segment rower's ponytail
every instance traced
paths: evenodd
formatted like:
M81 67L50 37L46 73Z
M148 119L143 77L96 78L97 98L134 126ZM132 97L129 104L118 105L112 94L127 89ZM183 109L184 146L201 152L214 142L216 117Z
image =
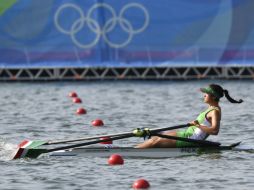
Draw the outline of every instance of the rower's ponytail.
M223 92L228 101L232 103L242 103L243 101L244 100L240 99L238 101L234 99L229 95L228 90L224 89Z
M222 88L220 85L216 84L210 84L209 86L214 92L215 100L218 101L225 95L225 96L229 102L234 103L242 103L243 101L242 99L238 100L233 99L229 94L228 90Z

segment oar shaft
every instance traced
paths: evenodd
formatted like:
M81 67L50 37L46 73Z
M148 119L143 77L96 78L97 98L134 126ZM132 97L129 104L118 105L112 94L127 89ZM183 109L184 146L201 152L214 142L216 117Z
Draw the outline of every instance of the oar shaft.
M169 139L178 140L186 142L194 143L204 146L220 146L220 143L216 142L209 141L203 140L198 140L185 138L173 136L168 135L156 134L155 134L152 136L156 136Z
M103 140L99 140L91 141L83 143L71 145L55 148L49 149L47 149L47 152L51 152L61 150L71 149L72 148L76 148L89 145L95 144L103 142L106 142L110 140L108 139L101 139ZM134 136L133 133L130 133L130 134L119 136L113 137L109 139L111 140L116 140L132 137Z
M50 141L45 144L46 145L60 144L67 143L82 141L89 140L97 139L105 137L114 137L119 136L132 134L131 132L127 132L125 133L120 133L112 134L102 135L90 137L85 138L73 139L62 141Z
M105 137L113 137L125 135L129 135L133 133L131 132L127 132L123 133L119 133L104 135L95 136L91 137L83 138L73 139L61 141L50 141L44 144L45 145L61 144L66 143L82 141L89 140L97 139ZM185 125L180 125L171 127L157 128L149 130L152 132L159 132L168 130L172 130L182 128L189 126L189 124L183 124Z
M78 144L70 145L56 148L50 149L48 149L48 152L51 152L60 150L64 150L74 148L90 145L109 141L109 139L104 139L100 140L96 140L82 143ZM157 128L149 130L153 133L156 133L162 131L168 130L172 130L189 126L189 124L184 124L186 125L180 125L171 127L161 128ZM116 137L111 137L110 140L117 140L132 137L136 136L132 133L134 132L130 132L128 133L122 133L122 135L114 136Z
M151 132L156 133L163 131L172 130L183 128L190 126L189 122L188 124L179 125L171 127L167 127L161 128L150 129Z

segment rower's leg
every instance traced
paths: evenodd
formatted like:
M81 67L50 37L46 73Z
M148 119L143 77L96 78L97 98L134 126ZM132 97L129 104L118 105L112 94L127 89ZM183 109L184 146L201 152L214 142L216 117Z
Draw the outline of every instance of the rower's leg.
M142 143L137 145L135 148L167 148L176 147L176 140L163 138L159 137L152 137L152 138ZM175 136L177 135L175 131L173 131L164 133L166 135Z
M160 137L153 137L149 139L140 144L139 144L134 148L153 148L156 141L157 142L159 138Z

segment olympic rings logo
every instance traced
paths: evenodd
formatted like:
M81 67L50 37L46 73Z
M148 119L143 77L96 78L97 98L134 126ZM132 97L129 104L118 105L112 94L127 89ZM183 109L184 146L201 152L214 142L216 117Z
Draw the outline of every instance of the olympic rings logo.
M77 4L68 3L64 4L58 8L54 16L54 20L56 28L62 33L70 36L74 44L81 48L90 48L96 45L100 39L102 37L107 44L111 47L116 48L121 48L127 46L131 41L134 35L143 32L147 27L149 23L149 13L143 5L136 3L130 3L124 6L120 11L118 17L112 6L108 4L104 3L97 3L88 10L87 15L85 15L81 8ZM143 12L144 16L144 21L143 25L139 28L135 29L129 20L124 17L125 12L131 8L135 8L139 9ZM78 14L79 18L74 21L71 25L70 29L66 29L60 25L60 16L65 9L71 9L75 10ZM126 40L120 43L113 42L109 39L107 34L113 30L118 23L122 30L128 34ZM78 32L80 32L86 25L89 30L95 34L95 38L92 42L85 44L79 41L76 36ZM100 8L102 8L109 11L112 17L106 21L101 27L97 20L92 18L93 13Z

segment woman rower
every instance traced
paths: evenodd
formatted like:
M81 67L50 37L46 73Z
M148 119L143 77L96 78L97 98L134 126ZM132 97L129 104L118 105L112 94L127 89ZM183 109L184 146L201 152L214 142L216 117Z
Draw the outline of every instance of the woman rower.
M201 88L200 91L204 93L204 103L208 104L208 108L204 112L200 113L196 120L189 123L192 125L185 130L179 131L164 132L163 135L167 135L198 140L204 140L210 135L216 135L219 133L221 117L221 109L219 105L219 100L225 95L228 101L232 103L241 103L244 101L240 99L237 101L230 97L228 91L224 89L220 86L216 84L211 84L205 88ZM154 147L159 148L182 147L193 146L193 143L186 142L182 141L158 137L152 137L152 138L136 146L136 148L152 148Z

